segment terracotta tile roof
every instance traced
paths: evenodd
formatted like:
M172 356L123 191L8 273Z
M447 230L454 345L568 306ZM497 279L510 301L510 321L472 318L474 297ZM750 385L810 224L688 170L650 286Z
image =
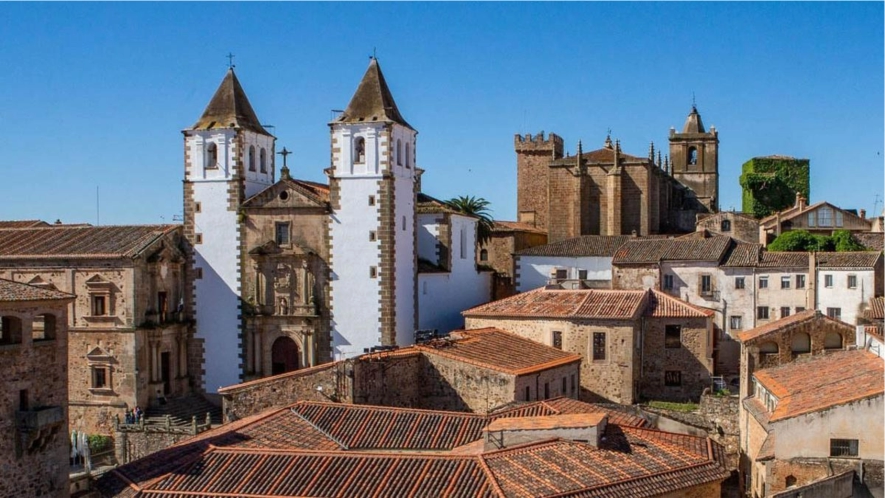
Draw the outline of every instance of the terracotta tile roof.
M451 332L449 341L436 341L415 347L425 354L437 355L458 360L463 362L514 375L522 375L545 370L570 363L579 363L582 356L548 346L496 328L466 330Z
M580 157L588 164L612 164L614 159L614 148L603 147L592 151L582 153ZM648 159L627 154L622 151L618 155L623 159L630 162L640 162L647 163ZM553 164L561 165L566 164L575 164L576 160L576 156L567 156L553 162Z
M162 236L180 229L181 225L135 225L133 226L97 226L75 227L70 226L17 229L7 229L0 231L0 260L49 259L59 258L72 259L86 259L129 258L135 257Z
M48 288L34 286L5 279L0 279L0 302L36 301L53 300L64 300L75 299L74 295Z
M514 253L520 256L551 256L574 257L612 257L618 248L629 241L638 239L629 235L615 236L587 235L529 248Z
M348 450L448 450L480 438L482 429L488 420L482 415L459 412L450 412L373 406L310 402L302 402L291 406L293 412Z
M546 234L546 231L528 223L512 221L495 220L491 230L493 233L514 232L524 232L542 234Z
M870 306L866 313L867 318L878 320L882 320L885 319L885 297L875 297L870 299L869 304Z
M690 304L679 299L653 290L609 290L589 289L567 290L539 288L467 310L461 313L467 317L499 317L554 318L633 319L643 312L646 316L665 317L703 317L710 316L710 311Z
M649 305L645 312L645 316L674 318L677 317L709 317L714 315L714 310L703 308L666 294L657 290L653 289L649 291Z
M760 255L763 251L763 245L754 243L744 243L740 242L732 245L720 266L727 267L753 267L757 266L760 260Z
M885 232L856 232L851 235L856 241L871 250L882 251L885 247Z
M559 440L487 453L480 456L506 497L573 496L587 497L608 496L639 497L658 496L705 483L720 481L729 475L725 468L724 455L720 447L706 438L668 433L638 428L621 427L611 424L605 430L605 439L598 448L588 444Z
M362 497L373 496L394 497L417 496L438 496L472 498L497 496L493 484L477 458L472 456L396 455L383 455L367 453L286 451L282 452L213 449L188 465L152 484L140 496L146 498L177 496L218 497L222 496L275 497L302 497L313 496Z
M656 263L660 261L706 261L719 262L731 244L731 239L727 236L716 236L702 239L669 239L628 241L615 252L613 259L613 264L641 264Z
M771 414L770 421L773 422L864 399L883 395L885 391L885 361L870 352L859 349L855 350L839 351L813 357L805 361L797 361L782 366L760 370L754 373L754 378L778 399L776 408Z
M597 412L595 413L561 414L539 416L517 417L505 417L497 418L487 425L482 432L518 430L547 430L561 428L581 428L595 426L599 425L607 416L603 413Z
M645 291L591 290L587 289L575 290L548 290L540 288L479 306L462 312L465 317L493 316L504 317L555 318L607 318L630 319L638 316L644 308Z
M41 220L0 220L0 229L17 228L29 228L41 226L49 226L48 223Z
M592 413L596 412L606 414L610 423L623 426L640 427L647 425L647 421L643 418L629 413L621 409L615 409L605 405L589 403L565 397L558 397L547 400L531 402L517 402L510 406L499 409L490 414L490 419L494 420L504 417L530 417L563 414L569 414Z
M818 268L843 268L866 269L872 269L882 256L882 252L867 251L863 252L822 252L816 253L816 262Z
M763 250L760 255L760 260L757 266L761 268L803 268L807 269L809 266L809 253L805 252L772 252Z
M416 212L420 214L429 214L440 213L459 214L465 216L471 216L462 213L452 207L447 203L422 192L417 193Z
M835 321L835 320L825 316L814 310L806 310L752 329L737 333L738 339L742 342L747 342L774 332L780 332L784 331L788 328L811 320L827 319Z

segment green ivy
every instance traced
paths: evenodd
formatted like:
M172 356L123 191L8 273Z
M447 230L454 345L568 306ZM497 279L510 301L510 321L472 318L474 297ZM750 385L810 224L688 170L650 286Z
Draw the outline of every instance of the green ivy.
M868 250L860 244L853 238L848 230L837 230L830 236L816 235L804 230L791 230L780 235L768 246L768 250L774 252L832 251L843 252Z
M787 208L795 204L797 191L808 200L810 193L810 169L809 160L783 157L759 157L747 161L742 167L742 173L739 179L742 190L743 212L751 213L757 218L761 218Z

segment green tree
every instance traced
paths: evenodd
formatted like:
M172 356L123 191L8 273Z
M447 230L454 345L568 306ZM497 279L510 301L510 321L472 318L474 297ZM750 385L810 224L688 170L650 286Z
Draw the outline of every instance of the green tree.
M478 218L478 228L477 233L478 241L481 245L488 241L491 235L491 230L494 224L490 214L491 210L489 209L490 203L483 198L479 198L472 196L461 196L447 200L446 203L453 209L464 214L474 216Z
M832 250L833 245L832 241L829 237L812 234L805 230L791 230L783 233L775 239L772 243L768 245L768 250L774 252L820 251L828 251Z
M868 249L856 241L848 230L836 230L831 237L835 250L839 252L858 251L864 251Z

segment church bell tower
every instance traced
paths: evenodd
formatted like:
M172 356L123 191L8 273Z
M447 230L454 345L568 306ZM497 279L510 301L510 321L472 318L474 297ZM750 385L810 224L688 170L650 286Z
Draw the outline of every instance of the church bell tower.
M236 384L242 381L242 328L240 298L242 220L238 210L245 200L274 182L274 137L262 127L231 66L199 120L192 127L183 130L185 151L184 200L184 223L185 235L189 243L191 264L186 277L186 299L190 298L196 324L195 338L201 346L204 364L192 371L204 370L202 385L204 392L213 393L220 387Z
M707 133L695 105L692 108L686 120L681 134L671 127L669 140L672 175L676 180L690 189L689 199L694 205L690 207L700 213L718 212L719 195L718 168L718 133L714 126Z
M332 163L328 171L333 211L330 223L332 349L335 359L349 358L363 353L365 349L381 345L407 345L412 343L417 325L417 292L415 212L418 176L416 172L416 131L401 115L385 80L377 60L373 57L368 68L345 111L329 124L331 133Z

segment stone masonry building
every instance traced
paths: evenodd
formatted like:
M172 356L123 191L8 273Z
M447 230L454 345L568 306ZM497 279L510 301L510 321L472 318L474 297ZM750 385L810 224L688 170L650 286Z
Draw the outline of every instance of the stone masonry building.
M67 424L68 368L67 343L68 327L67 312L75 296L57 290L0 279L0 370L3 376L0 401L0 496L20 498L44 497L63 498L68 497L69 443Z
M623 153L619 142L607 137L602 148L584 154L580 141L575 156L564 156L562 138L552 133L548 136L516 135L514 145L516 151L518 184L517 197L518 221L532 224L547 231L549 243L583 235L627 235L634 233L641 235L694 231L696 215L718 211L718 133L714 127L706 131L697 108L693 107L680 133L671 128L669 139L669 157L664 162L652 143L647 156L639 157Z

